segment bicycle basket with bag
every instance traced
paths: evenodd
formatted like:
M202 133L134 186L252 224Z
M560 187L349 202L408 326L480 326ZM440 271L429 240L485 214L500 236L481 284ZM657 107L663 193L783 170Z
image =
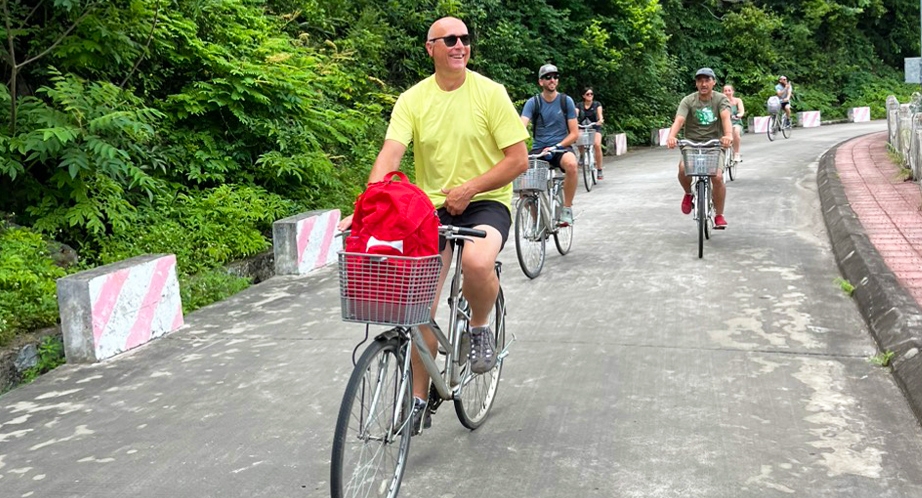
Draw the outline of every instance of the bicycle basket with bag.
M773 96L768 99L767 104L767 110L769 114L775 114L780 112L781 108L781 104L780 100L777 96Z
M394 172L383 181L370 184L356 202L351 235L346 240L345 251L339 254L340 283L342 316L345 321L410 326L428 322L430 305L434 299L441 263L438 253L438 234L439 220L432 203L423 191L411 183L402 172Z

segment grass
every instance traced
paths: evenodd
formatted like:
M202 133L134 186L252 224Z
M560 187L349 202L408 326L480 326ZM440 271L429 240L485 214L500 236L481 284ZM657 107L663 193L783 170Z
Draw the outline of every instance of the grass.
M852 296L856 288L847 280L840 277L835 280L835 282L840 288L843 292L849 296Z
M893 358L895 354L893 351L888 350L884 352L879 352L875 355L869 358L868 361L872 364L882 367L886 367L890 366Z

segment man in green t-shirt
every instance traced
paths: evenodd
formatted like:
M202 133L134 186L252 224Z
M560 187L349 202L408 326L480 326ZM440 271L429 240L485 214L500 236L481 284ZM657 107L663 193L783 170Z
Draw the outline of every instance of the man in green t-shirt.
M683 98L679 106L667 140L668 149L675 148L677 141L677 134L684 127L685 138L697 142L719 139L724 149L730 147L732 140L732 132L730 103L722 93L712 92L717 80L712 68L700 68L695 75L695 80L698 91ZM722 177L723 171L723 152L719 161L720 168L717 175L713 178L713 195L716 214L714 222L716 229L726 229L727 223L723 215L725 203L726 188ZM692 209L691 179L685 175L683 162L681 158L678 167L678 179L685 192L681 207L683 214L689 214Z
M393 109L385 140L371 171L368 183L381 181L387 174L399 170L401 159L411 142L414 146L414 159L417 183L437 208L441 223L484 230L488 235L465 245L462 264L464 275L462 291L471 308L470 354L471 370L476 373L486 373L497 365L495 345L488 321L499 291L499 282L494 270L495 261L507 238L511 223L512 180L528 168L525 140L529 137L503 85L467 69L471 51L469 30L459 18L446 17L436 21L429 30L425 47L434 64L435 73L401 94ZM428 373L413 347L413 384L417 407L424 408L428 394ZM441 240L442 272L432 312L435 317L441 290L451 264L451 247ZM420 328L431 352L437 351L437 339L425 324ZM352 221L350 215L339 224L340 229L348 229Z

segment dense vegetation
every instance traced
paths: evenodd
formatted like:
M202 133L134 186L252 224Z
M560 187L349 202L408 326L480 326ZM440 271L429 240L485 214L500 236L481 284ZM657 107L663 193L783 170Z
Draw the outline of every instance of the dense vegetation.
M177 253L188 310L247 285L217 269L224 263L265 250L272 220L304 209L348 207L361 186L383 136L389 110L398 93L432 71L421 42L432 20L447 14L464 18L475 38L471 67L505 84L519 104L537 90L535 70L549 60L561 67L563 91L577 96L587 84L606 107L607 132L627 132L631 144L646 142L650 129L669 124L679 95L690 91L695 67L712 66L723 81L734 83L751 110L760 110L778 75L784 73L795 83L796 108L821 110L827 118L843 117L848 106L871 105L876 118L882 116L884 98L893 92L903 99L912 88L901 83L902 58L919 54L918 8L907 0L696 0L126 0L2 0L2 64L8 85L0 85L0 209L18 223L75 247L82 258L78 269L149 252L167 251ZM0 344L16 330L54 322L53 302L46 296L57 273L34 261L45 250L34 240L15 232L0 238L0 312Z

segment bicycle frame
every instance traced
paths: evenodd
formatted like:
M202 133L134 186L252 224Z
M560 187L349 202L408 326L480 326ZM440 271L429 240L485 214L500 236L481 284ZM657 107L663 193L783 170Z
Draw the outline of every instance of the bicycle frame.
M461 263L464 241L473 239L466 236L448 234L449 243L456 240L453 258L455 266L455 270L451 280L449 300L450 309L449 328L451 338L447 337L435 321L430 321L429 326L442 348L446 352L444 371L440 369L426 343L419 327L400 327L402 333L409 336L410 340L406 341L404 377L401 382L401 398L406 389L402 389L409 380L410 370L409 366L411 344L417 348L422 362L431 380L431 384L443 400L449 400L459 398L464 388L474 376L468 369L466 376L461 376L463 364L460 360L460 339L459 320L470 321L470 312L460 308L461 286L462 278ZM516 339L514 333L511 339L496 356L500 363L509 354L508 349ZM495 270L499 276L501 266L497 263ZM399 402L396 406L401 406Z

